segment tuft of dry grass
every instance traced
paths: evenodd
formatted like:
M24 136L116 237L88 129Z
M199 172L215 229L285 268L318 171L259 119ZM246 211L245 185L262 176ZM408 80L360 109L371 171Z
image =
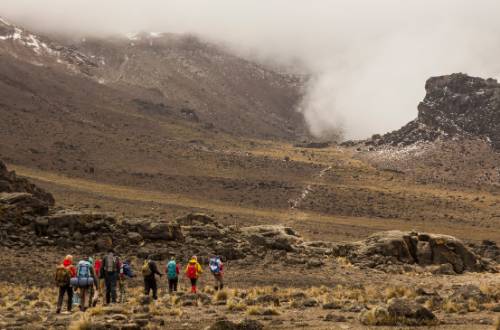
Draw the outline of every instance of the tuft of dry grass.
M277 309L273 308L267 308L255 307L251 307L251 308L247 310L247 314L253 316L273 316L280 315L280 313Z
M85 315L82 315L82 317L71 322L68 329L71 330L91 330L95 329L95 325L92 318L89 317Z
M104 314L104 309L102 305L98 305L98 306L90 308L86 311L87 315L92 316L96 316Z
M228 300L227 306L228 310L235 312L244 311L247 309L247 305L243 302L242 301L230 300L229 302Z
M169 310L168 311L168 315L170 316L174 316L181 317L184 313L184 311L180 308L174 308Z
M229 296L228 292L224 290L223 290L216 292L215 299L217 301L227 301Z
M446 313L457 313L460 311L460 307L459 306L455 301L448 299L443 303L442 308Z
M342 267L347 268L352 268L354 267L352 263L345 257L336 257L335 259L338 264Z
M495 324L494 330L500 330L500 315L497 319L497 320Z
M471 298L467 301L467 310L470 312L475 312L480 310L481 308L480 304L475 299Z

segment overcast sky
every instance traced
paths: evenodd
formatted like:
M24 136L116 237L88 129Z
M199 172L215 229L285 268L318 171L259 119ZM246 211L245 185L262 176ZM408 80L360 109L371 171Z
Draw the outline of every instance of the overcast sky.
M285 63L302 62L313 77L300 108L304 113L313 132L318 135L336 127L343 127L347 138L360 138L398 128L416 116L418 103L424 96L424 84L427 77L455 72L465 72L473 75L496 78L500 76L500 18L500 1L494 0L242 0L46 0L0 0L0 16L39 31L54 31L83 35L93 34L104 35L141 31L198 33L212 39L227 43L242 51Z

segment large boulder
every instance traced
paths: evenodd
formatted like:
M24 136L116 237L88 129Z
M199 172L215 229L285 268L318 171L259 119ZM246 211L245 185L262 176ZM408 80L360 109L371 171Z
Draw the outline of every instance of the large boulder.
M406 232L394 230L383 232L375 233L365 240L351 244L346 244L343 250L339 244L336 251L343 251L345 255L352 263L366 265L370 267L376 267L387 263L418 264L421 266L440 265L450 265L455 273L462 273L466 271L481 271L488 270L488 264L464 245L462 241L453 236L412 232Z
M176 222L164 222L156 221L148 219L127 219L122 222L122 225L127 232L134 232L140 234L144 239L149 240L176 241L181 241L185 238L182 233L181 228Z
M42 216L48 213L50 205L46 201L39 199L32 194L19 192L15 193L0 193L0 219L3 218L6 220L13 219L22 219L24 215L38 216Z
M276 225L263 225L259 226L246 227L241 229L243 236L253 245L265 247L269 249L278 250L293 251L297 245L301 244L302 240L299 235L294 232L292 228Z
M105 213L79 212L72 211L63 211L48 216L43 220L47 227L47 233L50 235L59 235L63 232L67 231L71 233L78 232L84 234L95 232L112 232L117 222L113 215Z

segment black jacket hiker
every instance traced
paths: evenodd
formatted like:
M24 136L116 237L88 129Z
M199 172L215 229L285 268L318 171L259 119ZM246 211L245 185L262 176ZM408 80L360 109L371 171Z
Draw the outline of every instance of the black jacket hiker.
M149 267L151 271L150 275L145 275L144 278L145 295L149 296L151 290L153 294L153 298L155 301L158 297L157 292L158 290L155 275L159 275L161 277L163 274L160 273L158 269L157 265L154 261L150 260L148 260Z

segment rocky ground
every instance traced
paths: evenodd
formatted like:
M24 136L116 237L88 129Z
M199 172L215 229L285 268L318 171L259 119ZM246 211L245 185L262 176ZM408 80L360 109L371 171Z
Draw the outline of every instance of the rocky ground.
M499 249L494 241L466 244L452 236L406 231L388 231L376 233L363 240L351 242L309 241L290 227L280 225L228 226L205 214L191 213L170 221L161 219L120 217L107 213L74 211L55 208L50 194L14 174L1 166L0 181L3 191L0 195L0 224L2 234L0 261L4 266L0 276L2 295L0 303L0 325L8 329L32 327L49 328L99 329L188 328L194 325L216 329L307 328L362 328L366 326L438 326L444 328L491 328L500 308ZM163 265L173 253L182 264L193 254L198 255L204 266L211 254L220 254L227 264L226 281L227 291L215 293L210 286L210 275L206 273L200 282L204 293L193 295L182 292L173 296L163 294L157 303L141 296L140 279L131 280L131 297L128 304L105 307L99 306L85 312L58 316L54 314L55 291L51 282L53 267L69 252L77 258L83 254L100 255L111 246L123 257L131 258L135 269L139 269L143 258L148 255Z
M44 328L63 329L159 329L167 327L171 329L189 329L193 326L210 329L292 329L299 328L322 329L366 329L376 326L381 329L414 326L424 327L429 326L436 329L493 329L500 310L500 293L498 280L479 275L475 281L470 275L471 284L455 284L457 278L452 278L450 283L434 281L434 284L417 284L413 286L390 284L381 285L365 284L310 287L306 289L271 286L247 288L232 288L216 293L208 285L198 294L190 294L183 291L173 295L162 292L157 302L143 296L140 287L130 288L128 303L104 307L99 305L84 312L64 313L60 315L54 314L55 289L19 286L1 287L2 297L0 304L0 327L8 329L40 329ZM476 285L480 281L489 281L489 285Z

